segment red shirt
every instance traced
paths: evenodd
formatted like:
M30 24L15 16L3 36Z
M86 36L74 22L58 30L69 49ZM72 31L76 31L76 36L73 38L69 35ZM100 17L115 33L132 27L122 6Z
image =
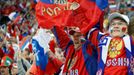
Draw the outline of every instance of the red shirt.
M2 49L0 47L0 61L1 59L4 55L4 53Z
M127 61L125 48L124 43L122 38L113 38L110 43L108 51L108 55L105 67L104 74L105 75L127 75L127 68L128 62Z
M35 63L33 63L30 70L30 73L34 75L53 75L60 70L61 65L62 67L62 62L60 61L56 58L52 60L50 59L49 58L48 63L46 67L45 71L40 69L40 67L35 65L37 64Z
M73 45L69 47L69 52L66 58L65 65L63 70L63 75L66 75L67 72L69 75L88 75L88 73L86 69L86 66L85 66L85 61L82 53L82 48L79 49L79 50L77 50L77 51L75 50L75 53L73 53L74 52L74 46ZM70 66L68 65L70 61L72 59L71 63L70 63ZM73 54L73 57L72 54ZM72 57L72 58L71 58ZM69 66L69 67L68 67Z
M59 47L63 49L61 50L65 50L66 61L65 62L63 71L62 75L66 75L67 72L68 74L69 75L89 75L88 73L89 69L86 69L86 65L88 64L88 60L83 57L85 57L83 53L81 52L83 51L81 47L79 50L75 50L73 45L71 44L70 43L69 48L68 46L68 42L69 44L70 39L66 33L65 33L63 29L57 26L55 27L55 31L58 33L54 35L56 35L58 39L57 39ZM88 38L96 47L98 44L98 40L93 38L96 38L98 35L98 31L93 31L90 36L92 38ZM88 47L87 45L88 49L87 47L86 52L90 55L91 55L93 50L90 44ZM71 60L70 66L68 65L70 61ZM67 51L66 48L67 46L68 48L67 47Z

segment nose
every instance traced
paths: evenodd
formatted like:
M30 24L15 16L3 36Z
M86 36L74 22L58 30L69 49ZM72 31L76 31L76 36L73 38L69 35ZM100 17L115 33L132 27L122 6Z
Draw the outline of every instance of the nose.
M119 27L118 26L114 26L114 28L118 29Z
M120 24L116 23L115 22L114 27L118 27L119 25Z

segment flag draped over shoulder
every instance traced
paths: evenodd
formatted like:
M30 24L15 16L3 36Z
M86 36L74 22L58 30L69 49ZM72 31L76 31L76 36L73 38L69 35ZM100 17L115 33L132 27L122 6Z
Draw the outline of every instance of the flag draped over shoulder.
M48 63L48 58L47 51L49 51L49 45L48 44L51 39L50 34L46 33L47 32L43 29L39 29L37 32L37 34L33 37L32 42L32 47L34 54L35 52L36 62L36 66L40 68L39 69L42 71L45 71L46 67Z
M76 26L80 28L83 33L86 32L93 27L99 22L104 9L108 6L108 0L41 0L41 1L37 3L36 10L36 17L39 24L39 26L43 27L44 28L50 28L55 25L62 26ZM55 2L58 1L60 2Z

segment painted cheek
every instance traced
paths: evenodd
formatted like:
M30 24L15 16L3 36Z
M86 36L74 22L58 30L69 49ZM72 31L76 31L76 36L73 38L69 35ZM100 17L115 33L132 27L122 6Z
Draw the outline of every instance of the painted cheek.
M127 28L126 27L122 27L122 32L125 32Z
M113 27L110 27L109 30L110 33L114 32L113 31Z

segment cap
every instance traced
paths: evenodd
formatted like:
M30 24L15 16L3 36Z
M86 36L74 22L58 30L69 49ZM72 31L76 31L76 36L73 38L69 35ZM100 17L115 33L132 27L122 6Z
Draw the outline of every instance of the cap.
M130 20L129 19L127 15L121 14L117 12L110 14L110 17L109 15L108 19L110 23L113 19L118 17L122 19L129 25Z
M69 34L72 35L76 32L80 32L79 33L81 32L79 28L78 27L74 27L69 30Z
M4 56L1 61L0 67L5 66L9 67L9 65L10 67L13 61L9 56Z

